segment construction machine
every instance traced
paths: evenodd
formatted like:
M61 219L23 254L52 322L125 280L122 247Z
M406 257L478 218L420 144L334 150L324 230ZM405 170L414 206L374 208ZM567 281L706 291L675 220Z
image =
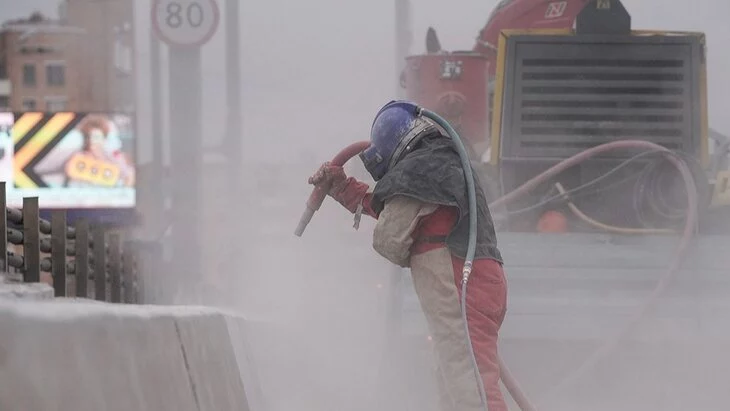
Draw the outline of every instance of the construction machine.
M635 30L630 15L620 0L503 0L497 5L471 51L442 51L435 30L429 29L426 37L427 53L407 57L401 79L406 98L444 117L472 145L473 162L490 197L509 286L508 311L502 331L500 349L508 367L540 410L725 410L729 400L724 381L730 380L730 355L725 354L730 338L730 227L730 139L711 129L708 123L706 39L704 33ZM397 364L390 364L399 377L389 380L421 386L438 377L430 368L415 370L412 365L430 356L428 331L407 271L390 285L391 346L401 347L408 374ZM435 410L435 395L403 398L403 409Z

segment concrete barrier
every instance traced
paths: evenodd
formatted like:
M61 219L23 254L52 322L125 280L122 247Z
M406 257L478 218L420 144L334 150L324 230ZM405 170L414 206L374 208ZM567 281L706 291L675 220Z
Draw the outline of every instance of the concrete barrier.
M249 407L248 396L259 399L255 391L248 395L244 381L255 387L255 378L250 369L241 369L251 365L238 341L245 341L245 320L233 314L207 308L120 305L74 300L0 303L0 410L16 411L127 411L131 410L178 411L260 411Z
M236 362L246 393L246 397L249 407L253 411L267 411L271 408L265 400L259 372L260 367L254 358L260 358L262 353L255 353L252 336L266 336L268 333L260 327L262 323L245 319L240 316L228 313L225 318L231 340L234 342L233 346ZM266 346L264 342L258 346Z
M48 300L53 299L54 295L53 287L45 283L22 283L22 277L9 275L11 274L0 272L0 300Z

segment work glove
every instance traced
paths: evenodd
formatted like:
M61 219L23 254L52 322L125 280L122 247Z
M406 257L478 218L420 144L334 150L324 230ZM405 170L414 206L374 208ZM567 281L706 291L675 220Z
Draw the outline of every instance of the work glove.
M329 161L322 164L318 170L309 178L308 183L316 186L329 184L330 186L328 193L331 197L335 197L337 193L341 192L344 187L347 183L347 177L342 166L332 165Z
M310 177L308 181L311 185L331 184L327 194L332 198L358 217L362 207L362 201L368 190L368 185L358 181L352 177L347 177L342 166L332 165L329 161L322 164L315 174Z

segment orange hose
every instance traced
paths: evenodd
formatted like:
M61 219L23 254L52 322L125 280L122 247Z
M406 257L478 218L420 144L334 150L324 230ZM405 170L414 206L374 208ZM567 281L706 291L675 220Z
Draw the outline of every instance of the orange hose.
M301 237L304 231L315 213L321 206L330 188L329 184L320 184L315 186L307 201L306 206L295 231L296 236ZM370 146L370 141L362 141L351 144L343 149L332 159L331 164L337 166L343 166L347 161L361 152Z
M500 369L500 377L506 389L522 411L536 411L535 407L522 389L514 376L504 362L500 354L498 357L498 362Z

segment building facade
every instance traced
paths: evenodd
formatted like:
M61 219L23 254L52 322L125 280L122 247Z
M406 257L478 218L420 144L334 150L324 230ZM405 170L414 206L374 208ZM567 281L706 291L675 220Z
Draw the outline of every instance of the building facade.
M59 19L53 21L36 12L28 18L4 22L0 28L0 110L23 111L69 111L130 113L134 111L135 96L133 2L128 0L63 0L59 7Z
M5 22L0 28L0 110L25 111L67 111L78 110L81 106L81 96L79 92L79 85L84 75L75 69L72 57L74 48L82 31L66 26L59 21L47 19L36 12L28 18Z
M83 29L87 33L79 39L74 58L84 66L78 69L86 75L86 79L81 86L81 110L88 111L120 112L127 113L133 112L135 100L134 40L134 1L126 0L63 0L58 11L63 24Z

